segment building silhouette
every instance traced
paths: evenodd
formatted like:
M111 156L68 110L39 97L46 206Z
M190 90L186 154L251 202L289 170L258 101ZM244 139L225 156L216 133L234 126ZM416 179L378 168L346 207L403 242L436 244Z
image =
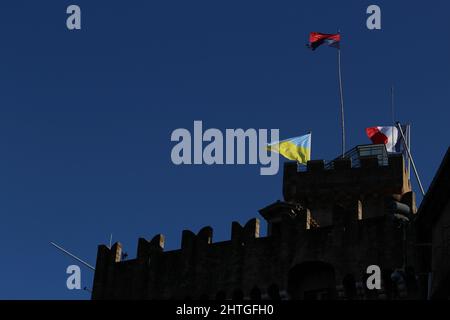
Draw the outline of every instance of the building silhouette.
M417 266L420 273L429 275L428 288L428 297L432 299L450 299L450 148L449 148L422 202L418 212L416 221L417 231L417 238L416 249L420 258Z
M415 198L402 154L387 154L385 145L356 146L343 157L330 162L319 160L309 161L306 168L298 168L296 163L285 162L283 181L283 201L276 201L259 211L267 226L267 236L260 236L260 219L252 219L243 226L237 222L232 222L230 241L213 242L213 229L205 226L197 233L187 230L183 231L180 250L164 251L164 235L156 235L149 241L140 237L136 258L122 261L122 246L117 242L110 248L104 245L99 245L92 295L92 299L250 299L254 300L267 299L425 299L430 295L431 273L440 267L432 266L431 251L431 232L436 219L427 219L428 207L421 209L420 218L427 222L418 227ZM381 270L381 289L369 290L366 285L368 266L379 266ZM449 221L448 155L445 174L446 189L441 197L448 200L444 219L438 220L445 224ZM433 207L433 196L427 195L423 203ZM444 297L449 291L439 289ZM435 216L441 215L434 205ZM443 270L440 277L445 278Z

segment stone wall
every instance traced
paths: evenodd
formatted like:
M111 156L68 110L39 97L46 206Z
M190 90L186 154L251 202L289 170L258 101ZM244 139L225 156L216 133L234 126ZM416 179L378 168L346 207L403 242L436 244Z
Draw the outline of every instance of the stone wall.
M213 242L213 229L209 227L202 228L198 233L183 230L181 246L178 250L164 251L164 237L158 234L151 240L139 239L137 257L131 260L121 261L121 246L117 242L111 249L99 245L92 298L97 299L179 299L268 298L272 299L317 297L332 298L388 298L390 294L385 289L390 287L390 274L405 263L403 231L387 209L386 203L390 198L405 202L415 210L414 195L411 193L402 158L397 156L389 156L389 166L380 166L372 159L362 159L361 167L353 168L347 160L337 161L331 170L324 169L323 161L310 161L306 172L298 172L295 164L287 163L285 167L283 188L285 201L278 201L259 211L267 222L269 232L267 236L260 236L260 220L252 219L243 226L236 222L232 223L230 241ZM366 267L374 264L379 265L385 274L383 290L374 295L364 289Z

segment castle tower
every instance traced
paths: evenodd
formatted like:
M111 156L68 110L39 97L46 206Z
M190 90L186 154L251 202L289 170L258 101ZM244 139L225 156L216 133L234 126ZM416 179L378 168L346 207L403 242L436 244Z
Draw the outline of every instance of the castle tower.
M415 200L401 154L394 154L388 155L383 145L365 145L356 147L347 153L345 157L326 163L322 160L308 161L307 170L302 172L297 172L297 167L295 163L287 163L284 170L283 191L284 198L286 202L298 203L309 209L314 220L321 226L333 225L333 207L337 205L358 207L358 219L376 217L385 214L385 208L390 199L394 199L410 206L415 213L416 209ZM338 219L343 217L334 217Z
M97 299L131 298L142 299L241 299L245 298L258 299L374 299L393 298L410 294L394 283L391 276L395 270L403 268L414 261L410 250L414 235L409 224L403 223L416 212L415 198L410 186L402 155L387 154L384 145L357 146L347 154L345 158L326 163L322 160L310 161L305 170L299 172L296 163L286 163L284 168L283 189L284 200L275 202L259 211L267 223L267 236L260 236L260 223L258 219L252 219L243 226L237 222L232 223L230 241L213 242L213 228L205 226L197 233L187 230L183 231L180 250L164 251L164 237L158 234L150 241L139 239L137 258L120 262L121 245L117 244L110 250L105 246L99 246L92 298ZM378 265L383 272L382 289L371 293L364 287L367 267L371 265Z

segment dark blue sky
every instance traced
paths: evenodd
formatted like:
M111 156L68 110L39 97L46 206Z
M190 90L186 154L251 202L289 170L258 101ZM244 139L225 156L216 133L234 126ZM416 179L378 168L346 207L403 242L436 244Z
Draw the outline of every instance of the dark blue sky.
M449 144L448 132L450 89L450 42L448 38L450 4L446 1L113 1L60 0L40 1L2 0L0 6L0 249L0 298L83 299L91 297L87 292L67 291L65 268L74 262L49 245L54 240L91 263L95 263L97 244L108 243L110 233L123 244L130 257L135 256L138 237L150 238L159 233L166 234L166 249L179 248L182 229L197 231L206 224L214 227L214 241L229 239L233 219L243 223L258 215L257 210L281 198L282 169L277 176L259 176L259 166L174 166L170 159L170 133L177 128L192 128L194 120L202 120L206 128L279 128L282 139L313 131L312 158L333 159L340 153L339 112L335 49L323 47L313 53L304 48L310 31L333 32L340 26L342 34L342 51L348 146L367 143L364 127L391 123L389 90L393 82L396 88L396 113L399 120L412 123L412 149L426 189ZM65 27L66 6L77 3L82 9L82 31L70 32ZM376 3L382 8L382 31L369 31L366 27L366 7ZM82 285L92 287L92 272L82 268Z

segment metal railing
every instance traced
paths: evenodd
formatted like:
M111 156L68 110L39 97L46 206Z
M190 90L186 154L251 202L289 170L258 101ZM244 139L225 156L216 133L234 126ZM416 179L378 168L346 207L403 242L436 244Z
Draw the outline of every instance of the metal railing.
M361 158L370 156L374 157L375 156L377 157L379 166L388 166L388 153L384 144L371 144L367 145L359 145L346 152L344 155L344 159L351 159L351 168L359 168L361 165ZM343 158L339 157L330 161L325 161L324 167L326 170L330 170L334 169L334 162ZM303 172L307 170L306 166L300 165L302 166L298 166L298 171Z

